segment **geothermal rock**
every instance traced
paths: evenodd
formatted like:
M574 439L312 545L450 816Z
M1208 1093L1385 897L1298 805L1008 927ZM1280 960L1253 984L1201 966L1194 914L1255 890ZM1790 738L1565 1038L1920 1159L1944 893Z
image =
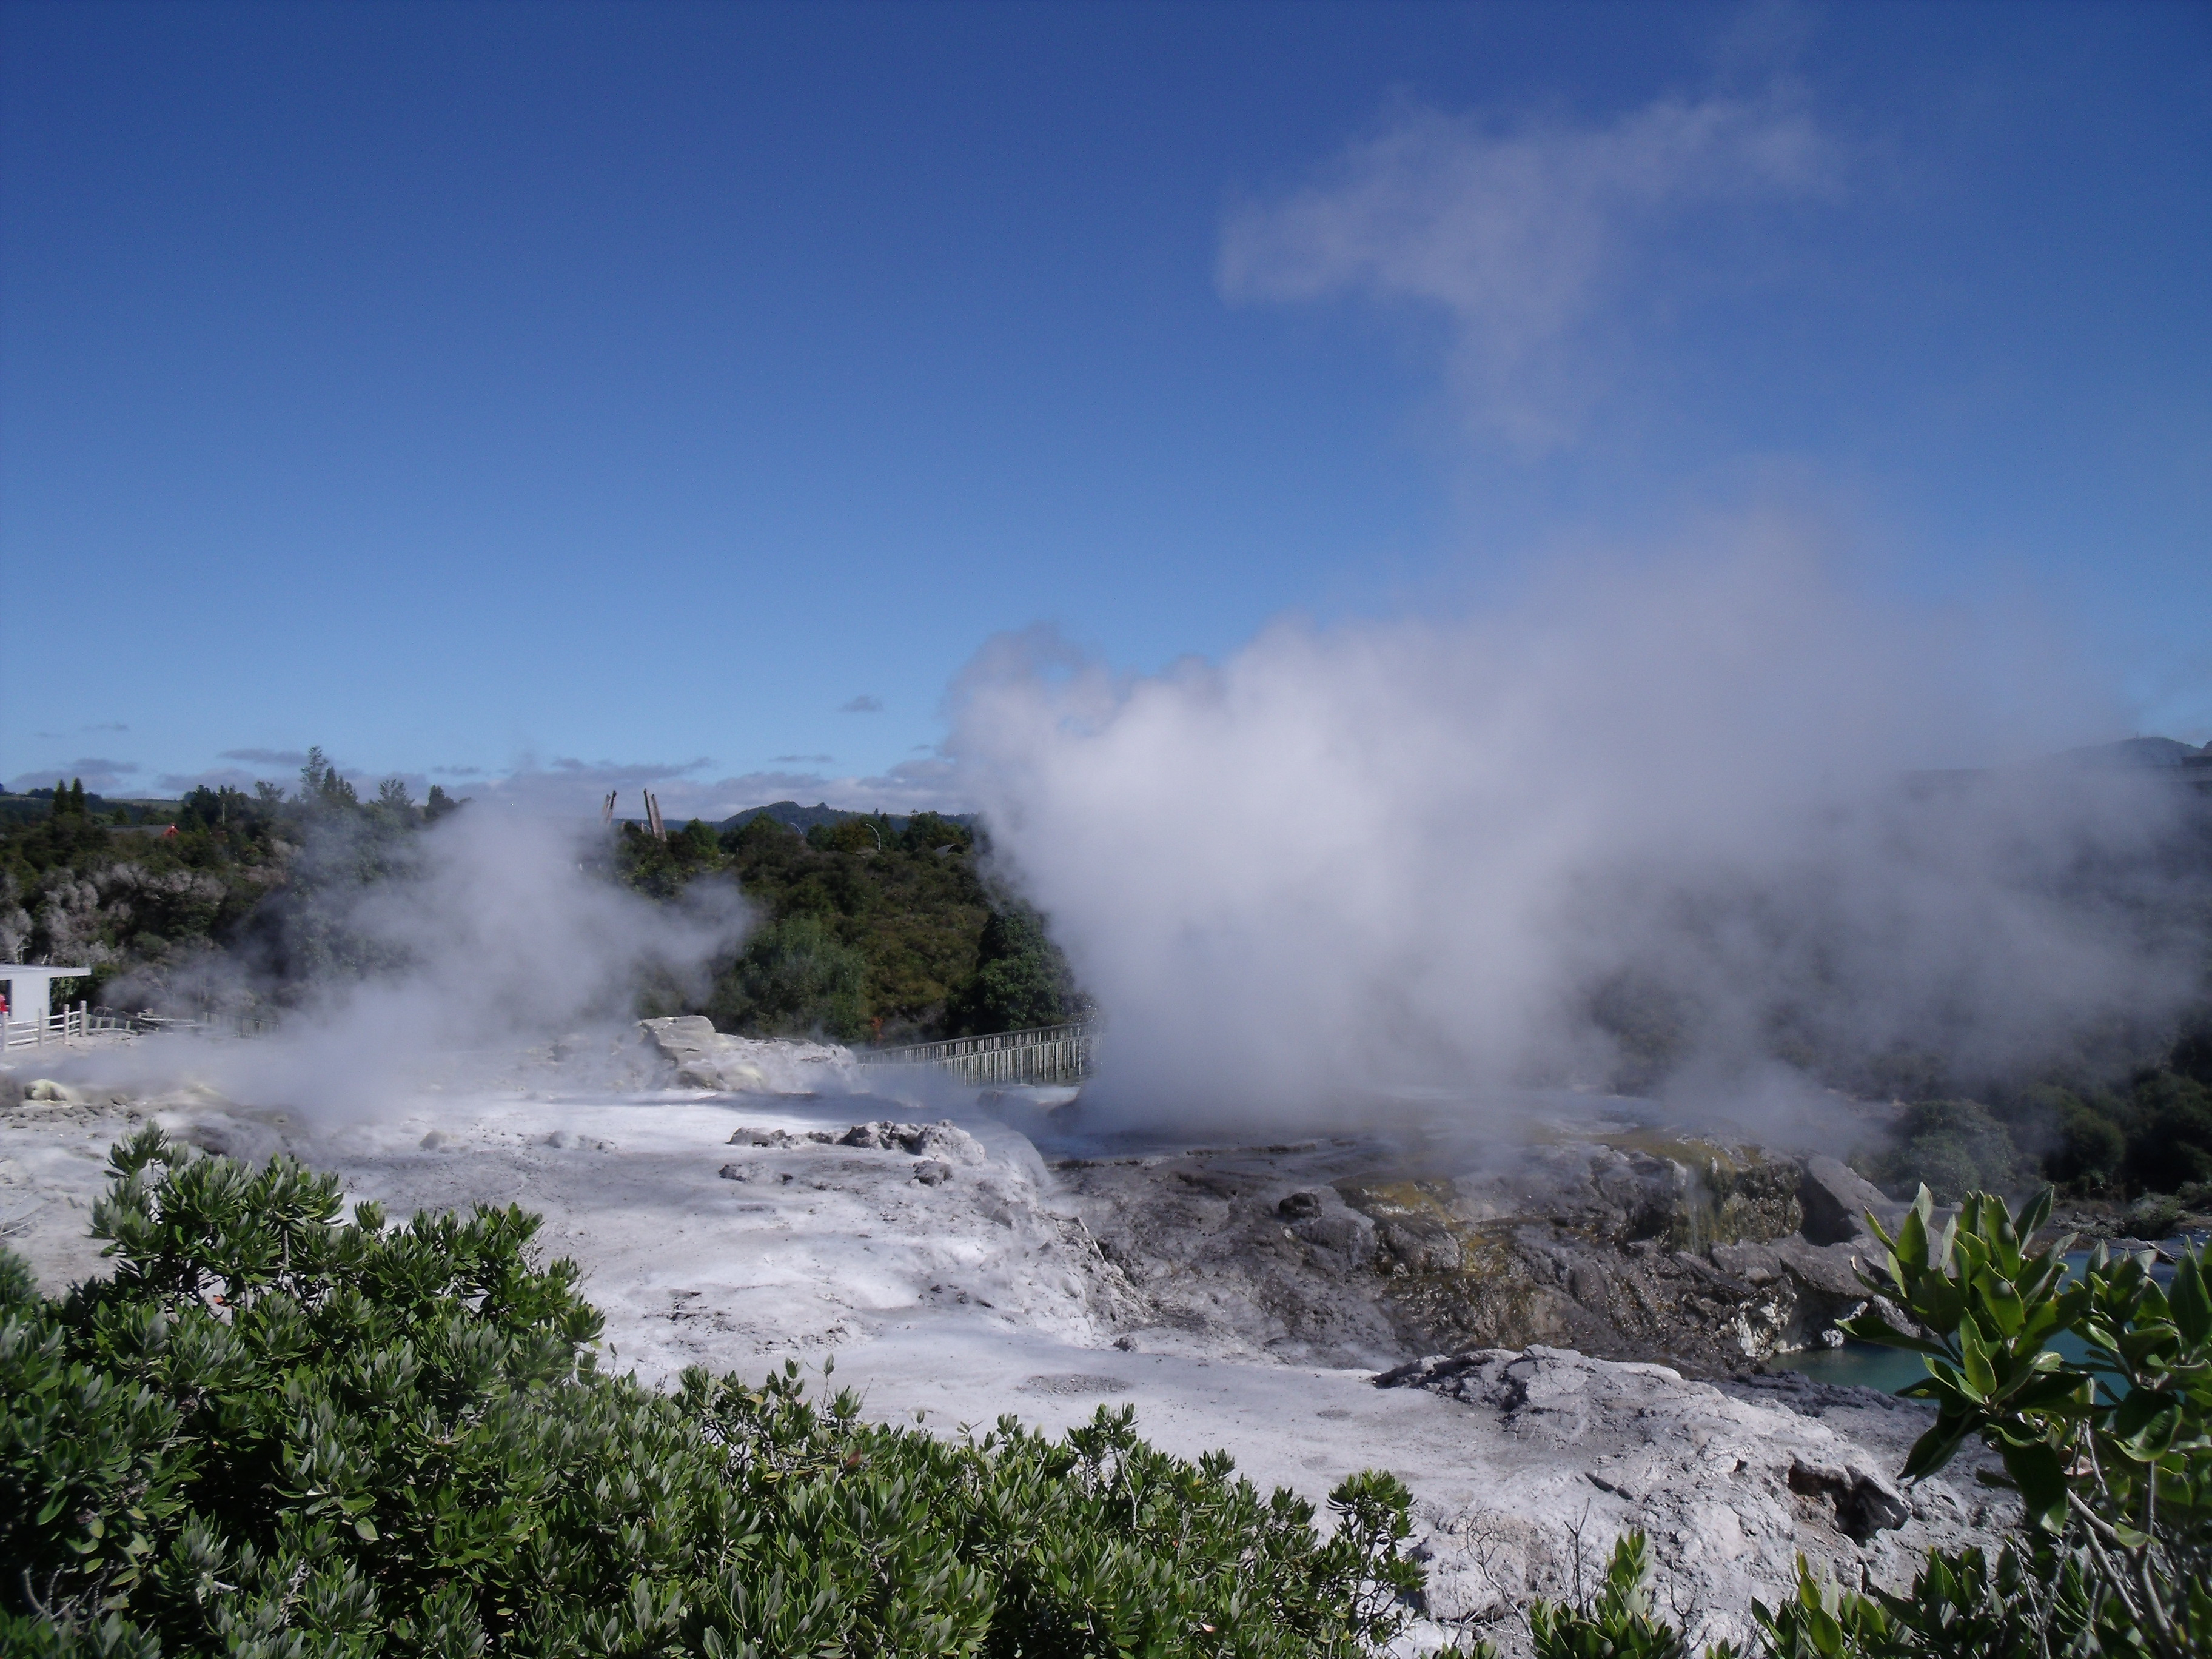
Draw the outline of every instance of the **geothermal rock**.
M808 1094L827 1091L842 1093L857 1092L857 1068L850 1050L837 1045L776 1040L755 1040L718 1033L704 1016L653 1018L639 1022L641 1042L674 1085L738 1093Z
M1586 1595L1620 1532L1638 1528L1648 1536L1657 1583L1698 1650L1710 1642L1749 1637L1748 1602L1755 1596L1774 1605L1791 1590L1800 1553L1845 1581L1903 1588L1930 1547L1988 1546L2013 1517L2008 1509L1968 1503L1949 1481L1936 1478L1903 1491L1891 1476L1923 1414L1903 1411L1879 1450L1815 1418L1685 1378L1665 1366L1599 1362L1570 1351L1535 1346L1524 1351L1485 1350L1414 1362L1376 1378L1379 1387L1426 1389L1465 1407L1470 1449L1480 1448L1488 1480L1477 1503L1416 1504L1422 1533L1415 1549L1429 1566L1428 1614L1445 1624L1508 1620L1497 1633L1516 1645L1510 1618L1532 1597ZM1828 1396L1856 1396L1870 1391L1829 1389ZM1880 1407L1858 1407L1881 1428Z
M1814 1156L1805 1159L1801 1192L1804 1212L1803 1236L1811 1243L1833 1246L1870 1237L1865 1213L1870 1210L1891 1229L1901 1221L1905 1207L1890 1200L1870 1182L1832 1157Z
M1867 1298L1857 1273L1869 1242L1855 1231L1839 1243L1802 1235L1811 1214L1834 1218L1874 1190L1829 1159L1813 1175L1800 1160L1648 1137L1627 1147L1587 1142L1495 1150L1473 1174L1425 1168L1381 1141L1347 1139L1274 1148L1064 1162L1056 1168L1065 1188L1145 1310L1135 1328L1288 1359L1352 1365L1411 1353L1547 1344L1619 1359L1662 1359L1701 1375L1726 1375L1817 1340Z

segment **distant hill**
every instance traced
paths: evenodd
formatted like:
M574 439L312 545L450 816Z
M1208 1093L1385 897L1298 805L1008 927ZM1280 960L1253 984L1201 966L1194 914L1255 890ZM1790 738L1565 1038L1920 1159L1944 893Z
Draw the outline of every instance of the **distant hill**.
M834 825L854 818L867 818L887 822L894 834L902 832L909 820L909 815L884 815L830 808L824 802L810 807L788 800L757 807L742 810L714 826L724 831L737 830L757 817L764 816L802 833L817 825ZM947 821L973 830L978 826L980 814L940 814Z
M2058 760L2094 766L2137 766L2152 767L2197 766L2212 758L2212 743L2201 750L2166 737L2148 736L2069 750L2054 757Z
M124 813L126 823L136 825L157 822L165 824L175 818L181 803L177 799L153 798L110 798L87 791L85 801L87 813L105 823L112 822L118 812ZM43 820L52 814L52 788L41 787L21 793L0 789L0 823L28 823Z

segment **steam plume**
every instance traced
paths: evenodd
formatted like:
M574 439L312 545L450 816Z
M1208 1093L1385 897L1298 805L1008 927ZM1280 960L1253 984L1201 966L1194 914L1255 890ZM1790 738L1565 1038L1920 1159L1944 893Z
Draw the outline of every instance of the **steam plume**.
M272 1039L210 1048L195 1060L227 1094L318 1114L369 1113L432 1076L452 1079L458 1052L510 1059L519 1046L578 1030L617 1030L630 1020L640 985L650 978L696 994L712 959L737 945L749 916L733 889L694 883L678 905L655 905L586 872L590 832L580 826L477 805L423 830L407 844L412 868L368 884L333 885L318 902L315 927L347 937L382 969L359 979L326 981ZM328 823L312 834L306 858L326 864L345 855L345 847L313 844L314 834L345 836L343 823Z
M1490 1085L1614 1077L1624 1060L1623 1020L1599 1017L1626 994L1672 1025L1676 1076L1744 1082L1806 1055L1928 1048L1961 1066L2016 1060L2069 1041L2098 1019L2169 1011L2191 981L2184 954L2156 935L2160 897L2147 860L2179 803L2125 775L2026 766L1960 786L1910 782L1909 770L2058 745L2111 717L2038 658L2033 673L1979 675L1956 634L1854 600L1773 526L1743 530L1727 551L1581 574L1504 612L1457 620L1275 627L1220 666L1189 663L1153 678L1118 678L1045 632L994 641L958 688L954 746L1011 872L1042 907L1111 1023L1100 1098L1133 1116L1306 1118L1380 1081Z

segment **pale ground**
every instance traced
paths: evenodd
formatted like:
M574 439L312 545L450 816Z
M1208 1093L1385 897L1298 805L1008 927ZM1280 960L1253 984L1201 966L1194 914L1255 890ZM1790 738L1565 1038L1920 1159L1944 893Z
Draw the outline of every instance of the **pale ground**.
M1187 1457L1223 1447L1261 1488L1285 1485L1319 1504L1346 1474L1376 1466L1397 1474L1415 1493L1443 1616L1498 1617L1530 1590L1566 1589L1572 1566L1562 1541L1586 1531L1594 1556L1627 1523L1647 1526L1707 1638L1741 1633L1748 1595L1780 1594L1798 1548L1893 1583L1929 1543L1980 1535L1994 1518L1973 1507L1968 1486L1923 1485L1906 1524L1861 1545L1840 1534L1830 1498L1798 1480L1806 1467L1893 1473L1917 1422L1847 1412L1856 1443L1804 1415L1732 1399L1654 1369L1544 1361L1544 1399L1523 1410L1372 1383L1373 1373L1237 1362L1115 1334L1119 1285L1027 1139L977 1108L975 1096L908 1076L905 1095L797 1097L659 1090L428 1093L376 1120L318 1125L295 1107L243 1104L183 1084L194 1055L142 1046L127 1058L90 1056L37 1072L10 1055L15 1083L56 1076L83 1097L0 1108L0 1236L54 1289L101 1268L86 1230L107 1147L147 1115L208 1150L258 1160L281 1149L343 1176L354 1200L379 1200L391 1214L512 1202L544 1216L544 1248L583 1263L613 1365L658 1382L690 1364L758 1376L790 1356L863 1394L868 1415L952 1433L1009 1414L1057 1432L1106 1405L1134 1405L1141 1433ZM804 1135L880 1119L960 1125L936 1185L908 1152L804 1143ZM739 1128L802 1137L794 1147L730 1145ZM1489 1632L1516 1643L1510 1619Z

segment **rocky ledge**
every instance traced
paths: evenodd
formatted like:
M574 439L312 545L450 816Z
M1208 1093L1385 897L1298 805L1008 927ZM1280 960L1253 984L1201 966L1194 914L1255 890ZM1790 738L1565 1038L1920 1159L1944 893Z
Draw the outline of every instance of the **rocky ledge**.
M1513 1652L1526 1640L1517 1614L1534 1596L1577 1597L1591 1589L1619 1533L1638 1528L1648 1536L1660 1601L1701 1650L1707 1643L1747 1638L1753 1598L1775 1605L1793 1586L1799 1554L1848 1583L1904 1589L1930 1547L1991 1547L2018 1518L2008 1498L1976 1487L1972 1453L1941 1477L1904 1486L1893 1478L1910 1443L1933 1419L1926 1408L1865 1390L1807 1386L1761 1392L1688 1380L1667 1366L1598 1361L1573 1352L1541 1346L1435 1357L1395 1368L1375 1379L1379 1388L1427 1389L1466 1411L1465 1436L1484 1474L1476 1502L1416 1501L1417 1552L1429 1570L1425 1612L1437 1623L1476 1629ZM1850 1415L1848 1432L1814 1412Z
M1832 1340L1835 1323L1866 1302L1858 1267L1876 1251L1864 1214L1898 1218L1900 1208L1834 1158L1771 1157L1751 1149L1643 1135L1487 1151L1472 1172L1438 1170L1376 1139L1350 1138L1261 1148L1060 1161L1054 1168L1064 1191L1128 1288L1119 1319L1146 1346L1182 1346L1328 1364L1386 1364L1414 1354L1550 1345L1604 1358L1664 1362L1695 1376L1720 1376L1751 1370L1777 1353Z

